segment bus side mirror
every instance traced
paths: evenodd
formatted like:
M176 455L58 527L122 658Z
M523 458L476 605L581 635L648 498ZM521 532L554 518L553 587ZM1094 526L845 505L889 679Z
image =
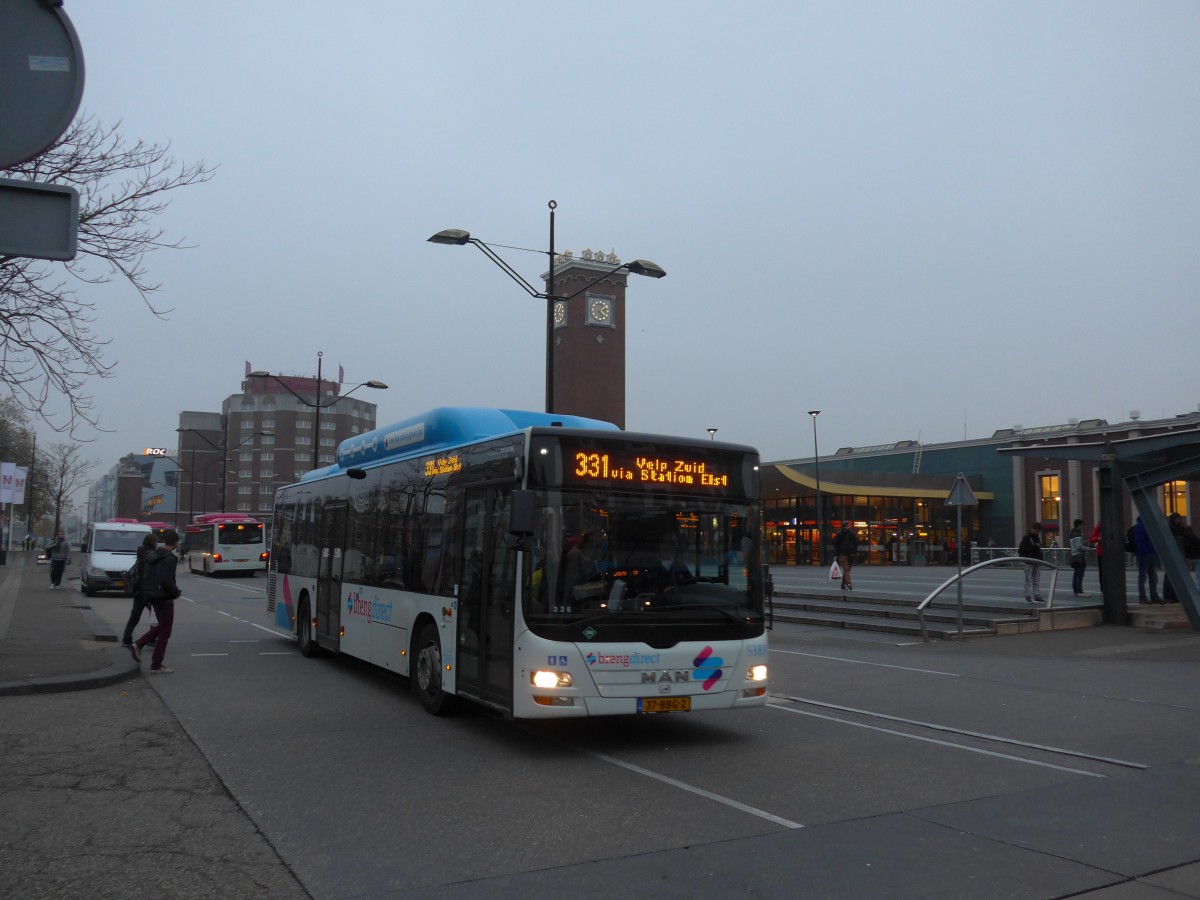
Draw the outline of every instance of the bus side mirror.
M346 473L349 478L356 480L362 480L366 478L366 472L360 468L349 468Z
M527 490L513 490L510 499L510 513L509 532L519 536L531 536L534 532L535 506L535 492Z

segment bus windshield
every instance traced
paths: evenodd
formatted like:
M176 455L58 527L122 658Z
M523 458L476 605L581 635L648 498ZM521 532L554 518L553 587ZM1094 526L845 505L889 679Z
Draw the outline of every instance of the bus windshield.
M257 544L263 543L263 524L220 524L218 530L218 543L222 545L234 545Z
M523 592L525 620L535 632L554 633L556 626L623 622L733 626L761 630L763 617L757 546L757 507L747 503L694 497L563 491L539 493L532 561Z

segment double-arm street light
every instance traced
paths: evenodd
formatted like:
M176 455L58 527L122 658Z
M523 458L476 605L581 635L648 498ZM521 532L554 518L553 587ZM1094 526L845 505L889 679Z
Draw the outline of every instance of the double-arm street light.
M611 275L623 270L630 273L655 278L663 278L667 273L660 266L648 260L640 259L618 265L587 282L583 287L568 295L558 295L554 294L556 261L555 242L555 217L556 201L550 200L548 206L550 211L547 290L539 291L495 252L491 245L471 236L469 232L461 229L446 229L435 234L426 240L437 244L456 245L473 244L531 296L546 301L546 361L545 412L553 414L554 410L554 311L556 302L569 300ZM508 247L508 249L528 249L524 248Z
M318 363L316 381L316 399L312 402L292 388L287 382L278 376L263 370L249 372L249 377L272 379L305 406L314 410L315 453L314 458L314 468L319 467L320 447L320 418L321 410L332 406L362 387L381 390L388 389L388 385L380 381L371 380L356 385L344 393L334 397L326 403L322 403L322 387L323 383L322 372L323 352L318 351Z
M232 458L226 455L226 449L212 442L201 430L192 428L178 428L177 433L190 433L198 437L221 454L220 459L209 462L202 468L205 473L214 463L227 461ZM196 477L195 458L196 448L194 442L190 449L191 455L189 473L189 500L188 521L194 514L194 492ZM272 436L274 431L258 431L245 438L230 450L235 451L259 436ZM220 512L226 512L226 494L223 486L220 493ZM207 479L206 482L205 499L207 499ZM224 476L221 483L225 483L226 479Z

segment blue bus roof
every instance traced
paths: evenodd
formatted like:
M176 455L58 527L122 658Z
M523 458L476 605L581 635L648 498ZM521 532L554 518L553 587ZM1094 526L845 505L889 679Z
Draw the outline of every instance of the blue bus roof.
M621 431L616 425L605 421L578 416L550 414L539 412L477 407L441 407L342 441L337 449L337 464L310 471L299 480L308 481L343 473L349 468L366 466L391 459L397 459L434 452L520 432L530 427L549 426L610 431Z

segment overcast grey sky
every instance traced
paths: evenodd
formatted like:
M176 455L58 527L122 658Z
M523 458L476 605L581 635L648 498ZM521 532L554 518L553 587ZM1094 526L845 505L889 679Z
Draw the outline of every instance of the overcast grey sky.
M66 0L86 58L85 109L134 138L171 143L178 158L220 167L212 183L180 192L161 224L197 247L148 259L170 319L153 319L132 290L119 284L93 292L117 377L92 384L106 433L87 449L106 467L128 449L174 445L178 411L212 409L238 389L244 366L315 375L317 350L352 383L379 378L392 389L371 394L382 424L443 404L543 408L545 312L476 250L427 244L429 234L455 226L487 241L546 250L549 199L558 201L556 247L655 260L670 273L661 281L631 277L628 305L628 428L752 443L768 459L812 455L811 409L820 409L820 450L909 439L937 442L1077 418L1156 417L1197 410L1196 351L1200 268L1200 3L1180 2L606 2L468 2ZM531 282L545 270L545 255L500 251Z

